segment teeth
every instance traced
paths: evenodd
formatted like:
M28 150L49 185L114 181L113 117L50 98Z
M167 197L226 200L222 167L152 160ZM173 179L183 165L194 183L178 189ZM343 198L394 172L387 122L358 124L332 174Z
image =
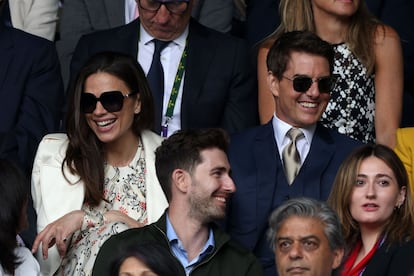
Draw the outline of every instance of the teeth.
M225 203L226 201L226 199L222 197L216 197L217 200Z
M111 119L113 120L108 120L97 122L96 122L98 126L103 127L104 127L114 122L116 120Z
M301 102L300 104L305 107L309 108L313 108L317 107L317 103L305 102Z

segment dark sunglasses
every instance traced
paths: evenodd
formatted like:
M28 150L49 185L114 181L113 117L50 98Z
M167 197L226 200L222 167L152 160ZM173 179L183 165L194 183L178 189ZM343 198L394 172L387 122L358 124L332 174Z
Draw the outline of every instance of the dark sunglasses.
M91 113L95 110L97 102L99 101L105 109L109 112L116 112L121 110L123 106L124 99L128 97L137 93L138 92L132 92L128 94L124 95L121 91L109 91L101 94L99 98L95 97L95 95L91 93L85 92L81 93L80 108L83 113Z
M318 88L320 93L330 93L335 86L336 81L334 77L329 76L318 78L314 80L312 78L305 76L297 76L292 79L284 76L282 77L293 82L293 87L295 91L299 92L304 93L309 90L309 89L314 82L318 82Z

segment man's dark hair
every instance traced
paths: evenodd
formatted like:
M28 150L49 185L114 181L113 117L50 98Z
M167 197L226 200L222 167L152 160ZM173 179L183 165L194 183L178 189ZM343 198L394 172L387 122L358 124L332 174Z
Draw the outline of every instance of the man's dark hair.
M155 152L156 157L155 164L157 177L166 196L169 202L171 198L171 177L174 170L178 169L182 169L191 173L195 166L202 162L200 151L207 149L216 148L226 152L229 140L227 133L224 130L216 128L211 128L207 129L198 129L180 130L162 142Z
M331 74L332 74L334 65L334 50L332 45L318 37L317 35L309 31L293 31L282 34L274 43L270 49L267 58L267 64L268 70L272 72L279 80L281 80L291 57L292 52L300 52L323 57L328 60Z

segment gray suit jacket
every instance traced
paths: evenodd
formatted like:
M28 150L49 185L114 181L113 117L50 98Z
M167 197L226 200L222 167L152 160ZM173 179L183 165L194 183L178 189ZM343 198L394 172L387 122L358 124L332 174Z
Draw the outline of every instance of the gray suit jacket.
M233 0L199 0L196 1L192 11L192 16L200 23L208 27L224 33L229 33L232 27L233 9Z
M70 62L76 45L79 39L82 35L100 30L107 29L123 25L125 24L125 0L70 0L64 2L61 15L59 33L60 31L60 39L56 42L56 46L60 59L62 75L65 87L66 87L69 79L69 72Z

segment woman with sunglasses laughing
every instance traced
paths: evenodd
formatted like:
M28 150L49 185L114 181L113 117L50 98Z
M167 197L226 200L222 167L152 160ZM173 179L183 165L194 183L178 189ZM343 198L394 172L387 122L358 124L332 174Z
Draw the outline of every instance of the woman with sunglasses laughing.
M45 136L39 146L32 175L32 195L38 218L37 222L38 234L33 246L33 252L36 252L44 275L50 275L59 270L59 275L90 275L95 257L102 243L111 235L133 227L139 227L157 220L168 204L156 177L154 165L154 151L163 138L148 130L153 126L153 100L143 71L134 58L120 54L107 52L94 56L81 70L69 100L67 123L67 134L52 134Z

